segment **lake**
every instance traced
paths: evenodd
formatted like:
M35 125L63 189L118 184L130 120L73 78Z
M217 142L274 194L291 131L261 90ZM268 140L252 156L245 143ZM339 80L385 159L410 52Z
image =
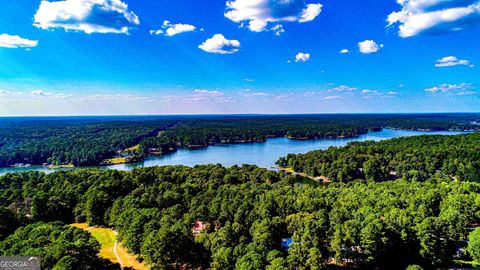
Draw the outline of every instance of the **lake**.
M274 166L279 157L285 156L290 153L305 153L313 150L326 149L332 146L343 146L350 142L372 140L377 141L399 137L415 136L420 135L455 135L465 133L450 131L430 132L414 131L383 129L382 131L365 134L355 138L350 138L307 140L291 140L285 137L268 139L266 142L224 145L215 145L200 149L193 150L185 149L180 149L175 152L160 156L151 156L141 162L129 164L123 164L107 166L99 166L94 168L106 169L129 170L140 167L158 166L167 165L180 165L193 166L202 164L219 163L227 167L234 165L250 164L254 164L260 167L269 168ZM28 168L0 168L0 176L9 172L38 171L42 171L49 173L60 170L69 170L67 169L50 169L40 166L32 166Z

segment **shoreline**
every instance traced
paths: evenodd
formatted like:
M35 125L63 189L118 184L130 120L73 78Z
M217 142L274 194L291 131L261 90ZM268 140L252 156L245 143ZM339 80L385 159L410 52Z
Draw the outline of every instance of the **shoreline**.
M5 170L9 168L20 169L17 171L30 171L43 170L77 169L97 167L105 167L118 165L135 164L143 162L151 157L155 157L164 156L176 152L181 149L193 151L206 148L210 146L223 146L260 143L266 143L268 139L274 139L285 138L289 140L298 141L330 140L340 139L344 140L358 138L367 134L381 132L387 130L417 132L465 132L465 134L471 133L473 131L457 130L453 129L445 130L435 130L423 131L416 129L396 129L389 127L387 127L377 131L371 131L354 136L344 137L339 136L337 137L330 137L314 138L306 140L298 140L292 139L287 136L267 136L265 140L253 141L239 141L232 143L214 143L197 148L185 147L179 147L174 150L162 153L163 154L145 154L145 156L135 158L127 162L103 163L95 165L81 166L75 166L71 164L42 166L41 164L32 164L28 167L14 167L10 166L0 167L0 168ZM418 134L421 135L436 135L434 134Z

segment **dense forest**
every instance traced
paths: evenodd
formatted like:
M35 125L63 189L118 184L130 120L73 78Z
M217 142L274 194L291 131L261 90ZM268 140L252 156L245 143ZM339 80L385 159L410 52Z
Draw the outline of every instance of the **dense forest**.
M160 130L174 124L174 120L150 120L140 121L136 118L131 121L103 118L98 119L94 118L44 119L33 118L24 120L10 121L6 120L0 121L0 166L5 167L19 163L40 165L46 163L57 165L64 164L72 164L76 166L98 165L102 160L114 156L117 151L139 143L142 139L153 136Z
M451 177L461 181L477 181L480 177L480 132L462 135L450 136L420 136L394 139L378 142L369 141L365 142L353 142L344 147L331 147L326 150L313 151L305 154L290 154L286 157L280 158L277 163L284 167L290 167L297 172L302 172L315 177L322 176L336 182L346 182L358 179L381 181L403 178L423 181L432 177L436 174Z
M0 167L7 167L18 163L39 165L46 163L55 165L68 164L79 166L98 165L105 159L114 157L122 150L140 144L139 153L134 153L140 159L148 153L148 148L157 148L162 153L175 150L180 147L198 148L214 144L239 143L263 141L270 137L286 136L292 139L303 139L353 137L372 131L376 131L386 127L398 129L421 130L480 130L480 116L476 114L425 114L357 115L346 115L300 115L268 116L180 116L106 117L8 118L0 119Z
M107 269L114 266L106 263L104 267L97 267L104 262L95 255L99 245L89 234L67 225L78 221L115 228L122 243L129 251L140 256L151 269L165 269L181 267L196 267L218 269L316 269L353 267L387 269L432 269L452 266L454 259L479 260L480 229L473 229L480 221L480 178L464 182L439 174L430 175L427 179L405 177L395 181L381 182L359 180L347 183L333 183L326 185L307 184L298 177L249 165L227 168L215 164L194 167L174 166L142 168L127 172L119 171L83 170L46 174L35 172L0 176L0 255L41 255L44 269ZM200 222L205 225L197 235L192 232L192 226ZM457 252L463 248L467 250L467 254Z
M480 126L475 124L480 115L470 114L397 115L322 115L260 116L214 117L195 119L185 119L173 128L161 133L160 136L149 138L142 141L142 147L158 147L164 150L180 146L193 148L206 146L214 144L237 143L263 141L270 137L281 137L286 136L292 139L305 140L323 138L356 137L371 131L378 131L384 128L388 128L412 130L427 130L431 131L446 130L480 130Z

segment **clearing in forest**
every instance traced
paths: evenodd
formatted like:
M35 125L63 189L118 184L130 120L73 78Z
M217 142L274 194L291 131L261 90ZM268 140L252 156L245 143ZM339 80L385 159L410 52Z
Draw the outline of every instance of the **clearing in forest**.
M115 244L117 238L116 234L113 230L109 228L95 227L90 227L85 223L75 223L71 225L88 231L89 231L96 240L101 244L101 248L99 254L100 257L110 260L113 263L118 263L125 268L128 268L136 270L148 270L149 268L143 263L138 262L136 256L129 254L127 250L119 243Z

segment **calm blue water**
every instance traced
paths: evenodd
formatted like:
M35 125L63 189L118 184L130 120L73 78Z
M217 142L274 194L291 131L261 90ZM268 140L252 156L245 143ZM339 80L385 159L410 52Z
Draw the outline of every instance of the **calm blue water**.
M278 138L268 139L266 142L228 145L216 145L196 150L180 149L176 152L161 156L152 156L141 162L133 164L125 164L97 167L96 168L106 169L129 170L139 167L145 167L161 165L180 165L193 166L202 164L219 163L228 167L233 165L254 164L261 167L268 168L274 166L279 157L284 156L290 153L305 153L313 150L326 149L332 146L343 146L352 141L360 141L373 140L378 141L392 138L422 135L455 135L463 133L446 131L440 132L426 132L385 129L379 132L372 132L362 135L357 138L339 139L323 139L303 141ZM56 170L49 169L39 166L33 166L29 168L0 168L0 175L10 172L18 172L35 170L42 171L49 173Z

